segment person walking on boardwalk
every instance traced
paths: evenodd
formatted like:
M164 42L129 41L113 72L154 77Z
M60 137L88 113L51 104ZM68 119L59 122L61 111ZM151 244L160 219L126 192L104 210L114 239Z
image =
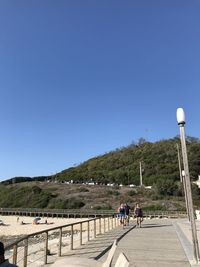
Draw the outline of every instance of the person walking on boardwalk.
M139 204L140 203L136 203L135 210L134 208L134 213L136 217L137 221L137 227L138 225L141 229L141 223L143 220L143 213L141 208Z
M119 211L120 223L120 224L124 225L125 215L125 208L123 203L122 202L118 210Z
M129 225L130 213L130 207L126 202L124 208L125 206L125 220L127 225Z
M10 262L6 259L5 258L5 252L4 245L1 241L0 244L0 267L18 267L17 265L9 263Z

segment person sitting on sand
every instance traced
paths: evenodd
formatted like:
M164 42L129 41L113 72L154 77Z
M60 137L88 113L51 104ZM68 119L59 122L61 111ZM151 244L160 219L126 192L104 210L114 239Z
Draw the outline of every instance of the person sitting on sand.
M4 245L1 241L0 244L0 267L18 267L17 265L9 263L10 262L6 259L5 258L5 252Z

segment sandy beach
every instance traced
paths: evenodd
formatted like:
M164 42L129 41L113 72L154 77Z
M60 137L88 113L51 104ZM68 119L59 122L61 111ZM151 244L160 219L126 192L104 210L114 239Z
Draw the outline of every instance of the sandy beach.
M33 224L33 221L35 217L9 216L0 216L0 219L3 223L3 225L0 225L0 237L3 236L17 236L31 234L40 231L67 224L73 223L75 222L87 220L86 218L76 219L70 218L41 218L41 219L37 225ZM47 220L47 224L45 224L45 220ZM24 224L21 224L22 220ZM19 218L18 220L16 219Z
M29 234L33 234L40 231L73 223L80 221L87 221L87 218L82 218L76 219L70 218L41 218L38 225L32 224L35 217L15 216L1 216L0 219L3 223L3 225L0 225L0 240L7 244L8 244L21 236ZM44 262L44 241L41 237L43 235L34 235L29 241L28 266L43 266ZM48 261L53 262L57 256L58 248L58 235L56 234L57 230L54 230L51 234L49 238L49 242L48 247L51 253L49 256ZM64 253L70 249L70 244L71 240L70 233L71 227L65 227L63 233L62 244L63 248L62 249ZM74 247L80 246L80 226L79 224L73 227L74 233ZM18 247L18 258L17 263L19 267L23 267L23 254L24 252L23 247ZM83 223L83 243L87 242L87 223ZM93 221L90 225L90 238L93 238L94 234L94 225ZM6 251L6 257L12 260L12 248L10 251ZM97 220L97 229L99 229L99 224ZM108 230L108 225L106 225L106 230ZM45 224L45 220L47 220L47 224ZM21 224L22 220L24 224Z
M24 235L31 234L44 230L73 223L80 221L84 221L88 219L84 218L79 219L67 218L41 218L38 225L32 224L35 217L17 216L0 216L0 240L4 242L5 246L9 244L16 239ZM41 235L37 236L36 234L29 242L29 255L28 259L29 265L36 266L43 266L43 260L40 259L44 253L43 251L44 245L41 239ZM57 248L58 239L57 235L52 235L52 241L50 237L49 244L49 250L56 252ZM65 250L69 250L70 238L69 234L65 234L63 237L63 243L65 246ZM18 266L22 267L23 263L22 259L23 257L23 249L19 248L18 251ZM75 241L75 246L78 246L79 242L78 243L77 239L79 235L78 229L79 231L79 225L74 226L74 231L78 233L74 235ZM12 259L12 250L6 252L6 257ZM65 227L66 231L70 231L70 227ZM87 227L85 223L85 228L83 224L83 230ZM46 225L45 220L48 220ZM24 224L21 224L22 220ZM56 233L55 229L53 232Z

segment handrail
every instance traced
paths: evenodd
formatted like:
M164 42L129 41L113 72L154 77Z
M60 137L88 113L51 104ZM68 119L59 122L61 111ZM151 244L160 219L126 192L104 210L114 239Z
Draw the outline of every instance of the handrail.
M85 223L87 224L86 229L87 227L87 241L89 241L91 237L90 234L91 224L93 221L94 229L94 234L93 238L96 238L97 234L101 234L111 230L119 225L119 221L116 216L107 217L103 216L105 217L100 217L86 220L73 223L69 223L61 226L53 227L52 228L36 232L21 237L15 241L5 247L5 251L13 249L13 253L12 257L13 261L14 264L18 264L17 260L18 256L18 250L19 245L23 247L24 249L23 259L23 263L22 265L23 267L27 267L28 261L28 247L29 245L28 240L32 237L36 236L37 235L45 234L44 243L44 264L47 264L48 260L48 250L49 232L59 230L58 243L58 248L57 255L60 256L62 255L62 238L63 228L69 227L71 228L70 249L73 250L74 248L74 226L79 225L80 225L80 245L83 244L83 240L82 236L83 230L83 224ZM99 229L97 226L97 221L99 224ZM102 225L101 220L105 221ZM105 226L107 220L107 227L105 227ZM113 223L113 219L114 221L116 223Z

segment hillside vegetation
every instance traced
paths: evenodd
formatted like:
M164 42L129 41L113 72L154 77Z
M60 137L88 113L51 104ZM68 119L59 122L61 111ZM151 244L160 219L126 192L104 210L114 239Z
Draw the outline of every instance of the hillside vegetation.
M103 183L132 184L139 185L139 163L142 162L143 174L143 181L145 185L152 185L160 180L167 179L175 181L180 180L178 164L177 147L178 143L180 148L180 139L177 137L172 139L159 141L154 143L147 142L141 138L137 144L132 144L128 146L91 159L83 163L76 167L67 169L58 174L56 178L63 181L69 181L71 180L81 182L90 181L92 180L99 183ZM188 137L187 140L188 155L190 170L190 175L192 180L196 180L200 172L200 142L197 138Z
M99 209L116 209L121 201L127 202L132 206L139 200L146 209L181 210L185 209L182 184L180 182L177 152L177 146L180 142L179 138L174 138L153 143L147 142L141 138L138 143L130 145L91 159L75 167L67 169L53 176L39 177L16 177L1 183L0 188L0 207L21 207L44 208L66 208ZM191 180L196 180L200 172L200 142L197 138L187 137L187 144ZM141 187L131 188L125 185L130 184L139 185L140 178L139 165L142 161L143 177L143 184L146 186L152 185L152 190ZM199 197L200 193L198 187L193 185L193 193L194 203L197 208L200 204ZM99 185L86 186L85 183L93 181ZM108 183L114 183L115 187L109 187L105 185ZM73 179L74 184L65 184ZM118 184L123 184L123 187L119 187Z
M117 210L121 202L127 202L132 208L136 202L140 202L145 210L185 210L185 205L184 198L182 194L182 187L180 183L174 184L163 183L158 185L154 184L151 190L141 187L131 188L127 186L120 187L118 186L112 187L97 185L93 186L87 185L50 183L33 181L7 185L0 185L0 207L5 208L11 207L14 208L37 208L60 209L77 209L108 210ZM193 198L195 207L198 208L200 204L199 198L200 194L200 190L193 184Z

